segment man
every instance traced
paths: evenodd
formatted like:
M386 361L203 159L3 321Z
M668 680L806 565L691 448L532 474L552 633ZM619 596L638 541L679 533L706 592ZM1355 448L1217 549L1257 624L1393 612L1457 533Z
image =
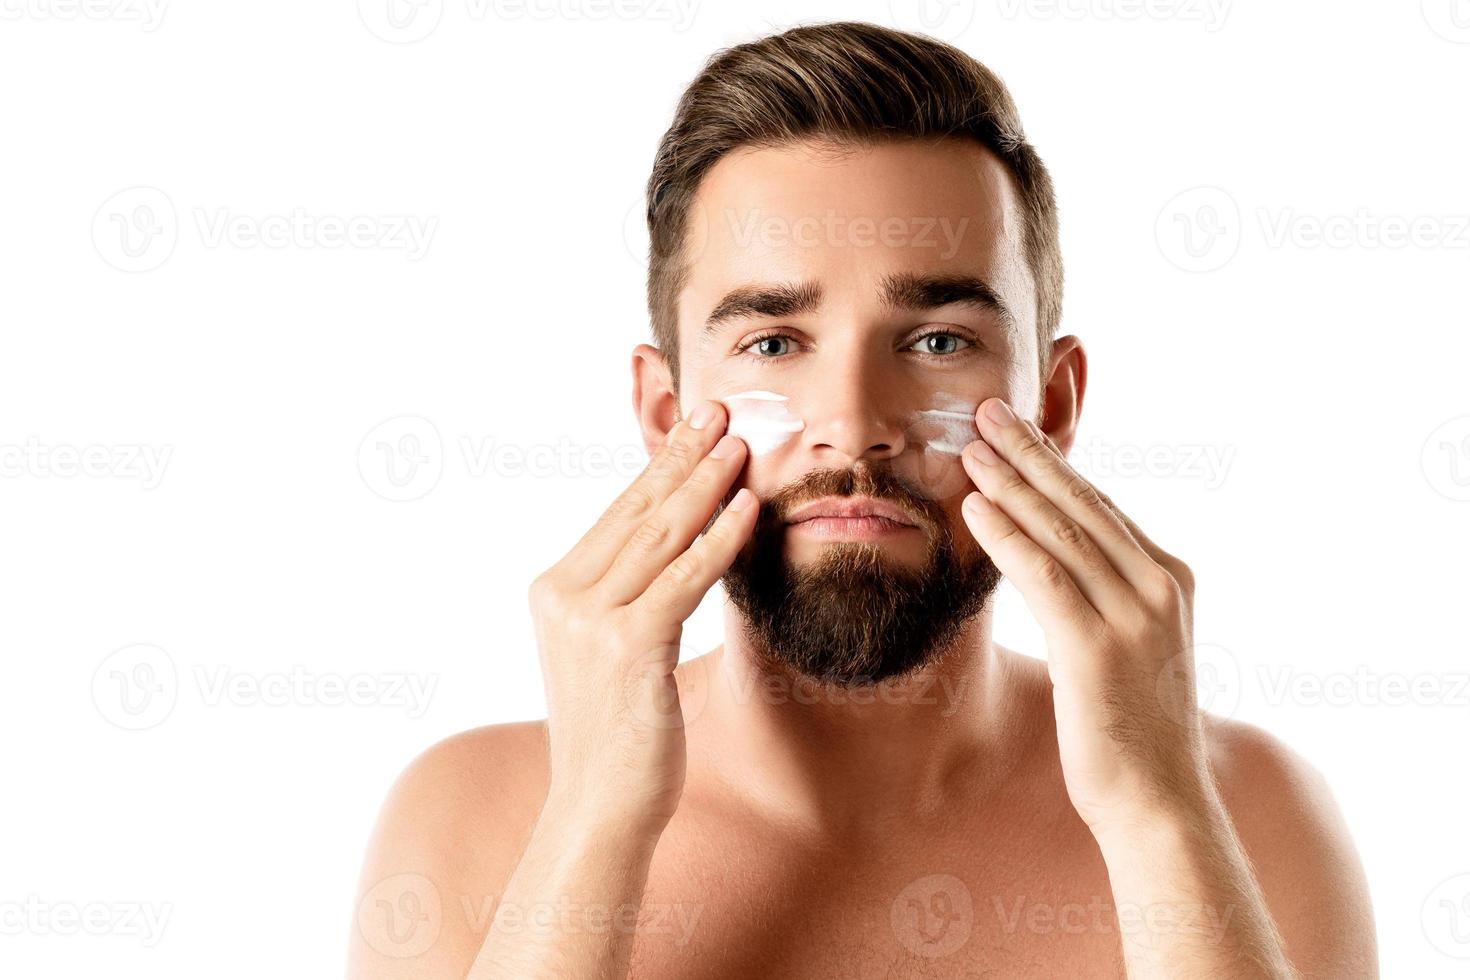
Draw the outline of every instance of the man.
M649 179L650 307L656 341L633 352L634 403L652 462L563 559L536 579L529 598L548 692L548 721L481 728L437 744L408 768L386 802L365 866L351 959L354 977L395 977L1363 977L1377 972L1372 916L1358 859L1328 791L1315 771L1258 729L1201 717L1193 696L1190 571L1065 463L1079 423L1088 363L1076 337L1059 337L1061 267L1052 186L1000 81L960 51L927 39L859 23L801 27L717 54L685 93ZM1046 661L1023 657L992 642L992 594L1003 574L1018 588L1047 636ZM676 668L683 622L718 579L727 590L725 643Z

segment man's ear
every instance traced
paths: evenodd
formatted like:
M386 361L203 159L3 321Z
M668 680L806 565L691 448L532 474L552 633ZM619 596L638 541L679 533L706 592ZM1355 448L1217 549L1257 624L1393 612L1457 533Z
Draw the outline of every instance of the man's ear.
M1064 457L1071 451L1081 415L1087 379L1087 360L1085 351L1079 338L1068 335L1053 342L1047 376L1044 381L1039 427L1055 442Z
M650 457L662 446L668 434L680 417L677 394L666 356L657 348L645 343L637 345L632 356L633 408L643 435L646 450Z

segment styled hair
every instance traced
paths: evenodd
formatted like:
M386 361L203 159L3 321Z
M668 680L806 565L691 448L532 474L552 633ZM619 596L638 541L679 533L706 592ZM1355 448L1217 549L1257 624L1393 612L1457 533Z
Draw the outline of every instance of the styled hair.
M689 211L702 177L726 154L739 147L769 148L815 139L841 146L860 146L905 139L973 138L996 154L1017 183L1022 214L1024 255L1034 278L1041 370L1045 371L1060 321L1063 278L1056 207L1051 179L1038 154L1026 140L1017 110L1003 82L985 66L953 46L925 36L861 22L830 22L797 27L714 53L684 92L658 148L646 191L649 236L648 301L654 343L666 356L678 386L677 299L687 280L689 265L682 253Z

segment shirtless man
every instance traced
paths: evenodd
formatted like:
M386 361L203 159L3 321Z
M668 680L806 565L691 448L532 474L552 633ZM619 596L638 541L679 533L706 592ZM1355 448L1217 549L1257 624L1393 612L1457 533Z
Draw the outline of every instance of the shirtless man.
M367 853L352 943L351 975L360 978L480 978L1363 977L1377 974L1373 919L1358 858L1326 785L1308 765L1259 729L1200 715L1194 698L1191 572L1068 465L1087 382L1086 354L1075 336L1057 337L1062 277L1051 185L999 80L953 47L866 24L803 26L712 58L681 101L650 178L650 305L657 344L633 351L633 402L652 462L563 558L533 581L529 598L547 690L548 721L477 728L429 748L393 786ZM1007 576L1045 632L1046 660L1024 657L992 642L993 591ZM678 666L682 624L720 579L726 587L724 643Z

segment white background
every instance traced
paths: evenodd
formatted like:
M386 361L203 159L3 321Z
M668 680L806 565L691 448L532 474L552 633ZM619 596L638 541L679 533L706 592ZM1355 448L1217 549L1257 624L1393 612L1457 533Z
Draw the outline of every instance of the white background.
M714 49L800 22L851 16L953 39L1007 80L1058 187L1068 278L1063 329L1087 341L1093 366L1078 460L1157 540L1192 564L1200 579L1196 629L1212 708L1268 727L1324 771L1348 817L1372 883L1385 977L1450 977L1470 971L1465 559L1470 540L1470 333L1467 322L1470 10L1468 3L1008 1L918 8L916 4L527 0L528 7L432 0L397 29L380 0L236 3L0 0L0 168L0 553L6 789L0 815L0 973L11 977L340 975L362 847L390 781L415 754L445 734L543 711L524 590L588 526L642 464L627 357L646 336L640 195L679 91ZM998 639L1041 654L1040 636L1007 586ZM720 642L715 592L685 632L698 651ZM352 219L358 239L336 244L330 225ZM96 916L91 935L66 916Z

